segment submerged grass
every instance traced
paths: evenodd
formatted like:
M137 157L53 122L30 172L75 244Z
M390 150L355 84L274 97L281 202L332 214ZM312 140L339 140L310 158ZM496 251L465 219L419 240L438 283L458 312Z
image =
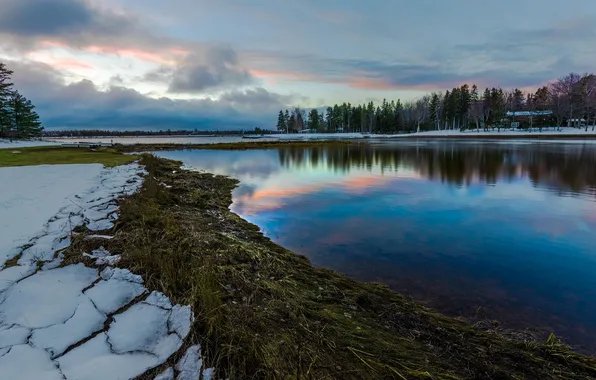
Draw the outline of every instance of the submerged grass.
M161 290L175 301L192 305L197 315L191 339L202 344L208 363L218 369L220 378L241 379L581 379L596 378L596 359L574 353L553 336L544 345L511 340L495 333L481 331L462 321L440 315L379 284L357 282L330 270L314 268L307 259L281 247L262 235L258 228L229 211L231 192L238 182L230 178L180 170L180 163L143 155L142 160L149 173L140 192L121 202L121 215L115 227L115 239L101 242L110 252L123 254L122 265L143 276L149 289ZM91 249L92 240L79 239L71 247L73 253ZM161 367L145 374L142 379L152 379Z
M97 163L102 164L107 167L111 167L126 164L138 159L138 156L132 155L125 155L115 149L109 148L99 148L95 149L71 147L49 146L43 147L15 148L0 149L0 167L15 166L24 166L50 164L82 164Z

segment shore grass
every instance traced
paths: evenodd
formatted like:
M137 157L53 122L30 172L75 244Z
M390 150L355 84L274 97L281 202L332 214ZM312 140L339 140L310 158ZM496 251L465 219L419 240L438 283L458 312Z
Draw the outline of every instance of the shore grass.
M97 163L102 164L107 167L112 167L129 163L137 159L139 156L131 155L125 155L115 149L109 148L99 148L95 149L71 147L49 146L43 147L13 148L0 149L0 167L17 166L25 166L49 164L84 164Z
M238 182L231 178L181 170L180 163L143 155L141 160L149 174L139 192L121 202L121 214L114 229L114 239L99 242L84 238L84 232L73 243L66 255L72 259L100 244L112 252L124 255L120 264L143 276L148 288L164 292L175 301L192 305L197 317L188 343L201 343L208 366L215 366L221 379L533 379L596 379L596 359L574 353L553 335L544 344L511 340L493 332L482 331L462 321L441 315L379 284L357 282L333 271L313 267L308 260L270 241L254 226L230 211L231 193ZM179 357L173 357L171 361L143 375L140 379L150 379Z

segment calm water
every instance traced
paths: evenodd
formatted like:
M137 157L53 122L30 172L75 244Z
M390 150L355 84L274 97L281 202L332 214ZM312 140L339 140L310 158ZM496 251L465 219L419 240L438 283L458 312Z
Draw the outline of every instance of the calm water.
M159 153L166 157L180 160L192 167L241 179L234 195L233 211L259 226L275 241L310 258L314 265L335 269L359 280L382 282L445 313L472 318L493 318L512 328L537 327L542 331L553 331L580 349L595 352L596 342L596 144L573 144L490 142L429 142L425 143L374 143L340 147L288 148L248 151L183 151Z

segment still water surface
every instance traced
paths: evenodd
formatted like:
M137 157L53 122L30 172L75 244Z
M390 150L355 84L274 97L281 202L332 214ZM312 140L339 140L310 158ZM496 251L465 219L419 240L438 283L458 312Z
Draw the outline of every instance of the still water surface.
M596 144L493 142L364 143L351 146L330 146L243 151L215 151L203 150L160 152L161 156L183 161L187 166L237 178L242 182L234 192L232 210L257 225L276 242L310 258L315 265L337 270L359 280L381 282L447 314L472 318L492 318L511 328L537 327L542 332L553 331L581 350L595 352L596 343Z

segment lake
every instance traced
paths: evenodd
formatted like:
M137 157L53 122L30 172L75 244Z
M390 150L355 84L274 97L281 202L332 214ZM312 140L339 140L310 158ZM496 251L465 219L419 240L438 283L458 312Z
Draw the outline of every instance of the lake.
M596 353L596 144L498 141L436 141L414 142L365 142L358 144L242 151L196 150L159 152L160 156L183 161L186 166L239 179L241 183L234 192L232 210L259 227L274 241L310 259L314 265L333 269L359 280L380 282L446 314L475 320L494 319L511 328L536 327L540 333L553 332L581 351Z

